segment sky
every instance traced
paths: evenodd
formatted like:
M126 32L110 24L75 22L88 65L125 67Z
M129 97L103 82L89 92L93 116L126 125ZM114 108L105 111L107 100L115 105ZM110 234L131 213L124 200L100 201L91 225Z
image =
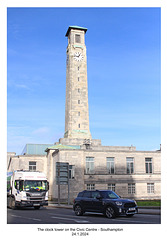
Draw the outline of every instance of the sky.
M65 129L65 98L66 76L66 55L67 39L65 35L69 26L74 25L88 28L85 36L87 51L88 94L90 129L93 139L101 139L103 146L136 146L137 150L158 150L161 143L161 8L148 8L8 8L7 13L7 138L8 152L15 152L20 155L26 143L36 143L53 144L63 137Z

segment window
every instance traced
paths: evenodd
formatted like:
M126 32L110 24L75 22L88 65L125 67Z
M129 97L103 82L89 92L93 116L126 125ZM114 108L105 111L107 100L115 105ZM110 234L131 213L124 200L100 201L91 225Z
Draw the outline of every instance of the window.
M115 192L115 184L108 184L108 190L111 190Z
M94 190L95 188L95 184L87 184L87 190Z
M95 199L98 197L101 197L100 193L98 191L94 191L90 194L92 194L91 197Z
M25 191L28 192L37 192L41 191L40 192L48 190L48 184L46 180L25 180L24 182L24 186L23 186Z
M15 189L19 189L19 180L16 180L14 184L15 188Z
M85 144L86 148L87 149L91 149L91 145L89 144Z
M86 157L86 174L89 174L94 173L94 157Z
M78 124L78 128L80 128L80 124Z
M127 174L131 174L134 173L134 159L132 157L128 157L126 158L127 166Z
M80 112L78 112L78 116L80 116Z
M79 34L75 34L75 41L76 43L80 43L81 42L80 35Z
M29 162L29 171L36 171L36 162Z
M80 93L80 88L78 88L78 93Z
M146 173L152 173L152 158L145 158L145 161Z
M80 78L78 76L78 81L80 81Z
M135 192L135 184L134 183L132 184L128 184L128 194L134 194Z
M114 157L107 157L107 169L109 174L114 174Z
M74 179L75 173L75 166L73 165L69 165L69 179Z
M83 193L83 197L87 198L91 198L91 192L84 191L86 192ZM87 185L88 185L88 184L87 183Z
M80 104L80 100L78 100L78 104Z
M79 192L78 195L78 197L83 197L83 192Z
M154 183L147 183L147 193L150 193L148 194L153 193L154 193Z
M14 184L15 188L16 189L22 191L23 191L23 185L24 181L22 180L16 180ZM10 190L10 189L9 188L9 190Z

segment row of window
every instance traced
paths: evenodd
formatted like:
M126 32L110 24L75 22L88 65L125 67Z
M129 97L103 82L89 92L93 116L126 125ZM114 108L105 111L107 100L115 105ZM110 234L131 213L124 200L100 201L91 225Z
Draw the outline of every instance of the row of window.
M69 179L74 179L75 167L74 165L69 165ZM34 161L32 162L31 160L29 163L29 171L36 171L37 169L36 162Z
M76 42L80 43L78 42L80 42L80 35L75 35L76 39ZM81 127L80 122L78 125L79 130ZM78 93L80 93L80 88L78 88ZM78 81L79 83L80 79L78 76ZM78 104L80 104L80 100L78 100ZM78 112L78 116L80 116L80 112ZM79 70L79 65L78 67L78 72ZM79 40L79 41L77 41L78 38Z
M106 167L108 174L115 174L115 158L113 157L107 157L106 160ZM94 157L86 157L86 174L90 174L94 173L95 168L94 163ZM134 172L134 158L130 157L127 157L126 160L127 167L126 168L126 173L129 174L133 174ZM145 172L149 174L152 173L153 173L152 168L152 158L145 158ZM29 171L36 171L36 162L34 161L30 161L29 164ZM70 174L70 178L74 178L74 166L72 165L70 165L70 170L69 168Z
M132 184L128 184L128 194L135 194L136 192L136 187L135 183L130 183ZM69 165L69 179L74 179L75 171L75 166L73 165ZM154 183L147 183L147 193L150 194L154 193ZM32 171L36 171L36 162L29 162L29 170ZM116 184L111 184L113 183L109 184L108 185L108 190L111 190L115 192L116 190ZM95 188L95 184L87 184L87 190L94 190ZM148 162L148 159L147 160Z
M136 192L136 187L135 183L130 183L132 184L128 184L128 194L135 194ZM154 194L154 183L147 183L147 193L150 194ZM116 192L116 184L108 184L108 190L112 190L112 191ZM87 184L87 190L95 190L95 184Z
M113 157L107 157L106 160L106 168L109 174L115 174L115 158ZM94 157L86 157L86 174L89 174L94 173L95 168L94 163ZM127 157L126 160L126 173L129 174L133 174L134 172L134 158L132 157ZM152 158L145 158L145 172L149 174L152 173L153 173L152 166Z

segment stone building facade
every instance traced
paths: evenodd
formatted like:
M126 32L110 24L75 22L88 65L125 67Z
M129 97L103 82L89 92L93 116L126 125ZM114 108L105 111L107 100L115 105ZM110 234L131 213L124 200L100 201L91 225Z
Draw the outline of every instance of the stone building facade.
M24 152L24 155L17 156L13 153L9 153L8 162L8 171L20 169L41 171L46 173L50 184L49 195L50 199L54 200L58 200L58 186L56 180L56 162L69 163L69 193L70 203L77 196L78 192L87 189L109 189L114 190L117 194L127 198L144 199L160 199L161 193L161 151L136 151L136 147L132 146L103 146L100 139L92 139L89 127L88 94L87 81L87 61L85 39L86 28L75 26L70 26L67 31L66 36L68 39L67 53L66 74L66 103L65 126L65 131L64 138L59 139L59 142L53 145L47 146L43 154ZM62 201L66 201L68 197L68 185L60 185L60 197Z
M53 146L47 149L49 162L47 166L55 166L50 168L50 172L48 172L49 180L52 186L50 190L53 193L52 198L57 198L58 187L56 184L55 171L56 162L67 162L70 164L72 173L70 175L70 196L71 202L78 192L87 189L110 189L123 197L139 199L160 199L161 188L161 184L160 180L161 176L160 161L160 151L136 151L135 147L113 147L98 145L93 146L93 142L89 147L84 144L77 148L76 147L69 149L67 149L65 145L57 146ZM67 198L67 186L61 186L61 198Z
M70 166L69 183L70 201L72 201L79 191L86 189L110 189L116 192L117 194L127 198L143 199L160 199L161 193L161 151L136 151L136 147L126 147L102 146L99 140L99 145L97 145L97 140L89 145L86 145L84 141L82 145L80 140L82 139L78 139L81 145L66 145L59 143L46 149L47 155L30 154L17 156L12 153L8 165L8 171L12 171L18 169L42 171L47 175L50 185L49 196L51 200L58 200L58 186L56 183L56 162L68 162ZM61 185L61 201L67 201L68 195L68 185ZM59 140L63 143L64 139Z

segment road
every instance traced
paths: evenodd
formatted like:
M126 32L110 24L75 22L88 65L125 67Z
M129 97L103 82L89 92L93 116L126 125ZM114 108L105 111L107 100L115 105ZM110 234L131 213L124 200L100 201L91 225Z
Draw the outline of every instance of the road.
M161 222L161 217L160 215L146 214L137 214L132 217L121 216L114 219L110 219L106 218L103 214L86 213L82 216L76 216L73 211L72 209L57 208L51 207L44 207L38 210L34 210L33 208L26 208L17 210L7 209L7 223L10 224L160 224Z

